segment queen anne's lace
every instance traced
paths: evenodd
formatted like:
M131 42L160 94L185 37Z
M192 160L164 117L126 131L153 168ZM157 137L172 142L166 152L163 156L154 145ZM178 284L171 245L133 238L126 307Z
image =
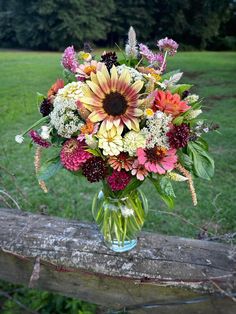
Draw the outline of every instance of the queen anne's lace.
M173 118L171 115L167 115L161 111L157 111L153 116L147 119L146 125L147 126L142 129L141 133L145 136L146 140L146 148L152 148L156 146L165 147L163 148L169 149L169 147L168 138L166 134L169 130L170 128L170 124Z
M79 131L83 124L80 119L78 114L76 102L82 95L82 88L83 83L79 82L74 82L67 85L62 89L60 89L55 99L53 104L54 108L50 115L51 125L57 130L58 134L66 138L70 138L74 134Z
M121 74L124 70L128 70L129 74L131 75L132 83L139 80L147 82L145 81L147 81L144 77L142 73L138 72L136 69L129 67L124 64L123 64L119 66L117 66L117 71L120 76Z

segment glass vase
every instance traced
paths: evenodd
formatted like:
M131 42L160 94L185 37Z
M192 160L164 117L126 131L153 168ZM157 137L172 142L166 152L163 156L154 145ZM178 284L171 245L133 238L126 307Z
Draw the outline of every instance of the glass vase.
M137 236L143 226L148 210L148 205L146 197L140 189L135 189L124 195L116 196L118 195L107 194L103 189L94 195L92 207L92 212L95 220L104 238L105 245L115 252L124 252L130 250L136 246L137 242Z

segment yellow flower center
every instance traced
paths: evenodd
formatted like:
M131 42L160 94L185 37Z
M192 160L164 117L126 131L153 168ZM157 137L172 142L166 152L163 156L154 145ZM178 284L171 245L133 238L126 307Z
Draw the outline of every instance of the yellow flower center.
M88 65L90 66L86 66L84 69L84 72L88 75L90 75L92 71L93 72L96 73L96 66L92 65Z
M150 117L153 116L154 113L152 109L150 108L148 108L145 110L146 116Z

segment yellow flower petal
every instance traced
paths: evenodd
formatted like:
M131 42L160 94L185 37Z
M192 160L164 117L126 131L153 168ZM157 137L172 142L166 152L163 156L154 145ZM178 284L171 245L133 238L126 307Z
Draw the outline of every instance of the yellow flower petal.
M98 71L97 73L97 77L99 82L99 84L102 90L107 94L109 94L110 89L106 78L102 72Z
M102 99L106 96L105 95L99 86L93 82L88 80L87 83L87 84L96 95L101 99Z
M140 80L136 81L136 82L132 84L132 88L134 88L137 93L142 89L144 83Z

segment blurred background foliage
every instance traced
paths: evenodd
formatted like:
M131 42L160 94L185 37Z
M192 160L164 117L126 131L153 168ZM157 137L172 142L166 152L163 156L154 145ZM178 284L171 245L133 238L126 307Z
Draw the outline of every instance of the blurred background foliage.
M42 50L63 50L65 46L74 44L77 49L83 47L83 43L88 41L98 46L114 46L115 42L120 45L124 43L129 25L135 26L139 40L153 45L157 39L167 36L174 38L179 43L183 50L203 49L214 50L236 50L236 0L230 0L114 0L26 0L0 0L0 48L20 48Z

